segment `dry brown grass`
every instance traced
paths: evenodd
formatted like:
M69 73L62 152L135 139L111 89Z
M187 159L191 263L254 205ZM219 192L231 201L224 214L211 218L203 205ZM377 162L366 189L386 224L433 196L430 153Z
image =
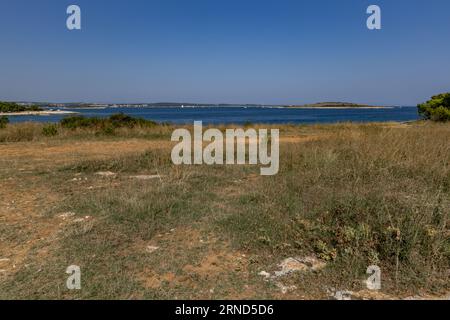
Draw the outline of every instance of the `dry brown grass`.
M0 209L3 234L0 257L10 258L16 265L0 266L7 271L0 279L0 298L327 298L327 287L359 291L368 265L377 263L383 270L383 293L392 297L420 294L440 295L450 290L448 279L450 264L450 125L419 123L410 125L388 124L309 126L282 126L281 131L280 173L273 177L258 176L258 166L173 166L170 161L170 135L172 127L167 126L135 130L125 129L110 136L87 131L59 131L55 137L43 137L39 125L8 126L0 135L0 141L23 141L0 144L3 202L13 209ZM297 289L285 295L257 274L262 270L273 271L281 260L289 256L301 256L313 254L327 262L327 268L318 273L291 275L285 285L295 285ZM74 293L64 289L66 266L76 263L83 268L83 291ZM61 220L57 215L66 211L76 212L75 218L91 217L80 224ZM128 177L137 174L161 174L161 180L137 181ZM95 171L111 170L119 174L114 179L96 176ZM150 244L161 248L150 255L144 249Z

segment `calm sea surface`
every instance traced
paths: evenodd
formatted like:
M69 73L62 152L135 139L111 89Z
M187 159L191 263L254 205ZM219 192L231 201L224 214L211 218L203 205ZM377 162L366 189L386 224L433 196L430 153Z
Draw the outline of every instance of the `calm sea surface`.
M74 111L78 112L82 115L90 117L107 117L116 113L124 113L133 116L160 122L165 122L179 124L189 124L195 121L202 121L206 124L231 124L229 123L242 124L248 122L256 123L279 124L302 124L348 122L363 122L408 121L417 120L419 117L416 107L399 107L383 109L300 109L269 107L176 107L151 107L147 108L117 108L95 109L64 109L62 110ZM44 122L57 122L68 115L53 115L49 116L10 116L9 118L12 123L29 121Z

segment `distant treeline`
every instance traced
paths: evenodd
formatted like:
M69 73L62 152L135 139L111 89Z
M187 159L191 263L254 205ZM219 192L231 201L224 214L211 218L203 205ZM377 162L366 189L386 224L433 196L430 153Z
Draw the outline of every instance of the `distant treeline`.
M42 111L42 110L39 106L33 105L28 106L26 105L20 105L16 103L10 102L0 102L0 113L13 113L17 112L34 111Z

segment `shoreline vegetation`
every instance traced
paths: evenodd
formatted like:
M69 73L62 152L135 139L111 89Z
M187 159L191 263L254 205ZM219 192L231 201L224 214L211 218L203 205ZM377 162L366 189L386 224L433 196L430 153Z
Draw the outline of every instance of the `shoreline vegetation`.
M0 102L0 116L11 116L34 115L40 115L44 116L49 115L53 115L76 114L77 112L70 111L54 110L45 110L41 108L41 106L33 104L20 104L12 102Z
M39 112L44 110L40 107L40 106L32 104L20 104L12 102L1 102L0 100L0 113L4 114L8 114L24 112Z

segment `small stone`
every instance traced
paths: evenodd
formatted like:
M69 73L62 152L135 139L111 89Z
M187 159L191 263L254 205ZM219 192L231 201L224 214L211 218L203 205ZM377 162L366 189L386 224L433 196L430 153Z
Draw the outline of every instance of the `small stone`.
M152 246L150 245L148 246L147 246L146 250L148 253L152 253L159 249L160 248L156 246Z
M325 267L326 265L325 263L320 261L315 257L309 256L310 257L296 258L291 257L284 260L279 264L281 270L275 272L275 276L278 277L284 276L295 272L314 271L319 270Z
M258 275L259 275L263 276L267 279L271 277L270 273L269 273L265 271L261 271Z
M98 172L94 174L104 177L112 177L116 176L116 173L109 171L105 171L107 172Z
M353 292L349 291L341 290L337 290L334 288L326 288L327 293L331 300L351 300L352 296L353 296Z
M131 179L144 180L160 179L162 177L159 175L138 175L136 176L130 176Z
M64 220L65 220L76 215L74 212L67 212L60 214L58 217Z
M275 282L275 285L280 289L283 294L285 294L296 289L297 289L297 287L293 285L291 286L286 286L279 282Z

